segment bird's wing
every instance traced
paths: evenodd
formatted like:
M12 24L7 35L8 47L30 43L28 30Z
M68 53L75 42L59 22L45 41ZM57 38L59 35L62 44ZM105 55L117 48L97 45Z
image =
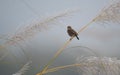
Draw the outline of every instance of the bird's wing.
M78 35L78 34L75 30L72 29L72 31L71 29L72 33L76 34L74 35Z

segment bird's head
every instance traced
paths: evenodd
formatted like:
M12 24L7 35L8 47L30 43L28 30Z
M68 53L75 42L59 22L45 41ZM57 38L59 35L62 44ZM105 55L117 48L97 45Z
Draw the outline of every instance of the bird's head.
M67 26L67 29L71 29L72 27L71 26Z

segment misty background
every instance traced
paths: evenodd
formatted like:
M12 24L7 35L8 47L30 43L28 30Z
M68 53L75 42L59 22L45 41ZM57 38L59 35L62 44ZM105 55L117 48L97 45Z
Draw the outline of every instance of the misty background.
M2 45L7 41L6 38L9 38L13 36L23 30L27 26L34 24L43 20L47 18L68 10L72 10L76 9L80 11L78 11L60 19L56 20L52 23L50 24L48 23L46 28L45 28L37 33L29 39L25 39L25 40L21 42L20 40L19 44L21 45L11 45L4 48L6 49L1 49L1 51L0 56L4 55L4 53L8 52L8 55L3 58L0 62L0 75L11 75L17 72L24 64L30 60L32 61L32 64L30 70L24 75L34 75L41 71L43 68L47 63L54 55L61 46L70 38L67 33L66 31L68 25L72 26L76 31L79 31L81 27L88 23L91 20L98 14L99 14L100 10L111 3L111 1L107 0L77 0L51 0L53 1L47 0L0 0L0 37L2 37L0 40L0 45ZM120 33L120 28L119 24L115 24L111 23L107 24L93 23L90 26L81 33L79 35L80 41L75 38L74 38L63 52L55 61L50 67L52 67L66 65L75 63L76 58L82 56L93 56L96 55L89 50L89 49L93 50L93 51L101 56L116 57L119 59L120 55L120 36L119 31ZM48 73L51 75L65 75L69 74L70 75L74 75L72 74L78 75L78 71L77 73L75 66L74 68L70 68L65 70L64 69L56 72ZM82 48L77 46L88 47L86 48ZM76 48L71 48L71 47L75 47ZM24 50L25 52L22 51Z

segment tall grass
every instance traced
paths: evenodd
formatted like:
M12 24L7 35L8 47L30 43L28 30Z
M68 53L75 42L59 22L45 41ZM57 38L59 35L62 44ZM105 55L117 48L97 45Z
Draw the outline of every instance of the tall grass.
M80 57L76 58L76 63L74 64L62 66L60 66L53 68L49 69L45 72L42 73L45 74L50 72L54 72L62 69L66 69L72 67L76 67L77 68L77 72L81 74L79 75L120 75L120 60L119 60L116 58L104 57L100 57L93 56L89 57Z
M85 75L89 74L90 75L111 75L109 74L114 75L112 74L116 75L119 75L120 65L120 64L119 60L113 59L114 58L102 57L104 58L98 57L90 57L84 58L81 60L78 58L77 62L78 63L69 65L61 66L49 69L49 67L57 58L63 51L67 47L74 37L72 37L66 41L63 45L54 55L50 60L39 73L35 74L38 75L42 75L47 73L56 71L62 69L71 67L76 66L80 66L78 67L77 67L79 72L81 73L79 74ZM73 12L75 11L66 11L68 12L64 12L54 16L49 17L45 19L34 24L29 25L22 29L23 30L19 32L9 38L11 40L6 41L4 45L3 46L6 47L16 44L18 44L18 43L27 39L31 38L36 35L36 33L40 32L45 29L51 25L55 23L58 23L59 19L61 19L67 16ZM115 23L119 23L120 15L120 2L119 0L114 2L113 3L106 7L102 9L100 13L87 24L82 27L78 32L79 35L82 31L83 31L88 28L88 26L92 25L92 23L111 23L109 22ZM23 66L24 67L20 69L17 73L13 74L14 75L21 75L25 73L29 68L29 66L30 62L29 62ZM111 71L108 70L113 70ZM2 49L2 45L1 47Z
M64 19L69 16L71 15L69 14L71 14L78 11L79 10L67 10L65 11L55 15L50 16L35 23L29 25L23 28L22 29L22 30L16 32L18 33L16 33L10 37L9 37L5 39L3 39L7 41L3 44L1 46L0 49L4 49L2 48L1 47L7 48L8 47L9 49L9 46L18 46L20 49L21 47L21 49L28 59L30 58L27 56L27 54L24 49L20 44L20 43L29 39L35 36L37 33L47 29L50 29L48 28L54 25L54 23L59 23L59 20ZM5 54L2 54L4 55L0 57L1 60L5 58L8 54L8 50ZM3 38L2 36L1 38Z
M118 19L119 20L120 19L119 12L115 12L118 11L120 11L120 6L119 8L120 1L116 2L114 4L114 2L107 7L103 8L100 13L101 14L99 14L94 18L87 24L85 25L81 28L80 29L78 32L79 34L83 31L89 26L93 23L96 22L105 22L103 21L105 20L101 21L103 20L101 19L105 19L106 23L107 22L119 23ZM62 52L69 44L71 42L74 37L69 38L72 40L68 40L67 40L63 46L57 51L53 58L49 61L41 72L36 75L43 75L43 73L47 71L48 68L55 60ZM112 17L116 17L114 16L117 15L118 14L117 18L112 19L114 18L110 18ZM106 12L112 12L110 14ZM104 16L103 15L102 17L103 13L105 13Z

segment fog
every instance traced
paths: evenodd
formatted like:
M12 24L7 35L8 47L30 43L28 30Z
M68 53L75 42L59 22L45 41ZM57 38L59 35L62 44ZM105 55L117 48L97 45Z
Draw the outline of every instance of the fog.
M95 1L97 0L89 0L91 1L85 0L68 0L70 1L64 0L57 1L55 0L50 1L48 0L28 0L1 0L0 3L0 12L1 10L0 17L0 57L1 55L0 62L0 75L21 75L23 74L16 74L17 72L19 73L20 70L27 62L32 61L32 63L28 64L28 68L29 68L23 75L35 75L41 71L45 66L52 58L57 51L64 45L66 41L70 39L70 38L67 33L67 27L68 25L73 26L71 27L77 31L78 31L85 25L88 23L100 13L100 10L113 2L109 1L101 0ZM86 57L92 56L116 58L119 60L120 56L119 51L120 53L120 39L119 41L120 36L119 31L120 33L120 28L119 23L110 22L106 23L101 23L96 20L96 22L94 22L77 36L81 39L79 40L73 38L68 45L49 67L49 68L53 68L59 66L63 66L77 63L76 59L81 56ZM48 73L46 74L55 75L82 75L82 73L79 73L77 67L73 67L65 69L64 69L53 72ZM72 13L70 12L73 11Z

